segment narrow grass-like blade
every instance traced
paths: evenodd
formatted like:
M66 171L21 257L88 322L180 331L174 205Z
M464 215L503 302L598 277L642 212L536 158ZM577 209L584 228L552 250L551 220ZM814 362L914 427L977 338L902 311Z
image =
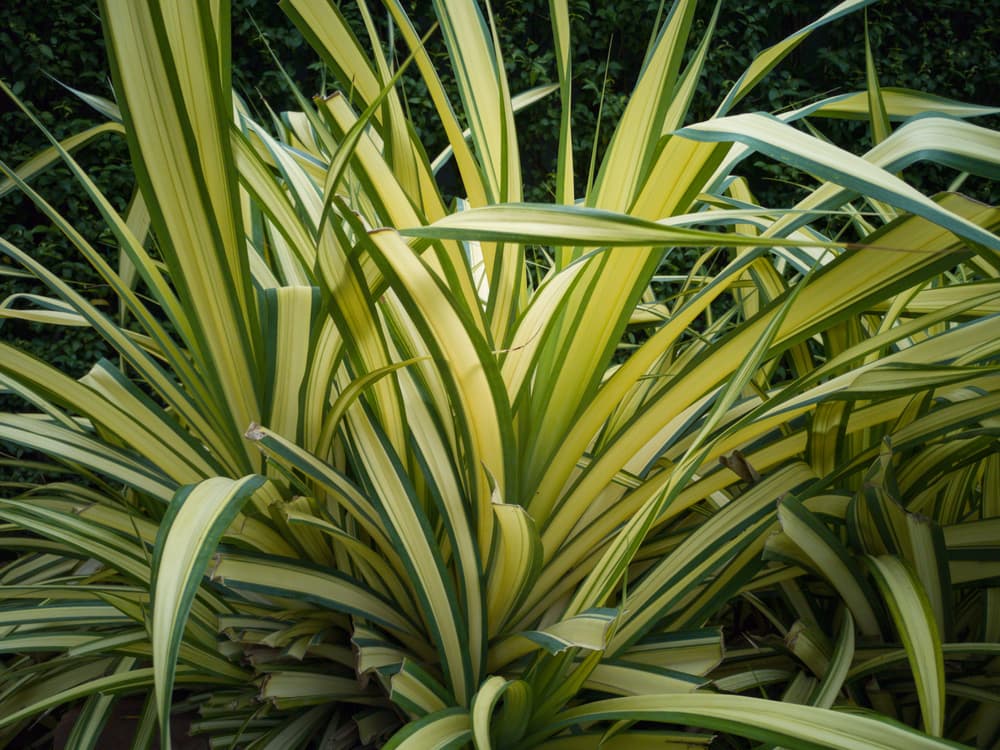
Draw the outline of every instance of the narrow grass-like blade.
M870 124L873 144L877 145L883 141L890 135L891 131L888 114L882 94L871 46L871 40L869 32L867 11L866 10L865 24L866 77Z

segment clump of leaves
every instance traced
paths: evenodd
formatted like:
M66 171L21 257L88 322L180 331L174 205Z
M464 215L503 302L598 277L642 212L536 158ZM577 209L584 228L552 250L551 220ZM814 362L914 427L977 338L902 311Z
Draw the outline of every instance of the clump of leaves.
M742 97L813 30L866 3L848 1L757 57L710 120L689 125L685 116L710 44L710 33L684 58L695 4L679 0L664 20L609 147L582 195L574 182L567 4L551 4L562 106L555 204L523 204L514 110L547 90L511 97L491 26L473 3L434 2L462 108L457 114L419 35L397 2L384 4L436 108L451 149L432 161L421 147L367 8L359 6L374 52L370 58L335 7L318 0L286 0L283 6L342 83L342 91L260 125L231 93L225 4L103 1L118 104L96 100L127 139L140 188L125 217L111 206L61 144L6 176L41 208L117 294L118 320L6 240L0 249L51 288L52 296L7 301L4 315L94 328L119 354L77 379L0 342L0 383L31 408L0 416L0 438L46 454L84 479L42 484L0 502L4 547L18 555L0 571L5 660L0 678L0 730L15 744L43 712L82 699L73 747L94 747L119 695L144 695L134 747L170 742L171 706L199 711L192 728L218 747L586 747L707 745L713 733L791 747L937 748L994 734L987 664L998 653L992 592L996 515L997 315L1000 211L955 194L927 198L894 175L920 157L991 177L1000 162L1000 135L957 119L987 110L879 86L872 66L868 89L781 115L732 114ZM25 180L55 157L70 165L121 247L116 271ZM798 166L817 181L806 199L782 209L757 205L737 167L754 152ZM825 116L868 118L879 145L856 157L824 141L812 121ZM435 183L435 168L453 158L468 199L449 207ZM701 255L683 279L657 276L665 254L695 248ZM760 614L752 632L733 632L732 610L749 605Z

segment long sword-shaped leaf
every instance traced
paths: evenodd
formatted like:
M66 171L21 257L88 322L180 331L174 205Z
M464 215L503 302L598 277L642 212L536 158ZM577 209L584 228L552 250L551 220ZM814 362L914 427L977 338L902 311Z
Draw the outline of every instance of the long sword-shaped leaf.
M611 211L580 206L563 206L527 203L490 206L454 213L426 227L413 227L402 230L403 235L464 240L487 239L501 241L594 247L628 247L671 246L711 247L737 244L744 246L783 244L812 247L825 243L803 240L779 240L690 229L649 220ZM824 244L834 247L839 243L829 242Z
M689 0L676 0L651 52L647 57L634 91L613 136L593 189L587 200L590 205L617 211L627 211L647 175L657 148L676 83L689 32L693 21L696 3Z
M889 253L877 248L866 248L840 256L823 271L824 282L803 296L788 314L778 340L794 340L861 309L875 299L907 287L953 263L946 253L958 248L954 235L914 216L895 221L871 240L876 243L882 239L894 247L920 248L923 252ZM664 426L698 400L688 388L695 387L700 395L708 392L756 341L774 310L763 314L711 348L711 355L694 358L688 366L674 367L681 372L644 404L643 408L589 466L573 489L583 497L594 497ZM547 480L534 500L554 502L556 494L563 490L568 473L556 473L554 464L574 468L589 442L619 401L618 391L609 388L598 391L593 402L561 444L559 454L550 462L551 484ZM637 380L662 355L658 332L624 364L619 372ZM946 207L988 227L1000 222L1000 212L954 195L942 199ZM661 332L664 337L678 334L669 324ZM733 358L723 369L720 365L728 356Z
M1000 108L971 104L914 90L891 87L881 87L880 91L889 120L904 120L929 112L934 112L955 117L969 118L996 114ZM795 110L795 114L810 115L815 114L834 118L865 119L868 115L869 108L867 90L854 93L840 95L823 100L800 110Z
M0 438L15 444L41 451L71 466L83 467L123 483L164 503L168 502L177 486L169 477L147 462L130 453L84 433L45 421L21 415L5 415L0 421Z
M906 511L899 500L900 492L895 479L894 458L889 439L885 439L881 454L866 475L863 487L850 504L847 517L848 530L853 542L870 555L894 555L906 561L917 575L934 611L938 632L947 640L952 629L951 602L952 596L944 538L940 527L928 518Z
M384 750L456 750L472 739L472 723L467 710L460 708L451 708L429 715L415 722L408 723L401 731L396 733L384 747Z
M428 519L417 499L415 490L384 437L380 435L367 414L357 408L348 413L348 420L360 447L358 454L359 465L363 466L373 494L380 499L379 509L390 537L398 550L428 629L430 640L438 650L449 687L463 703L471 696L481 668L485 625L480 601L475 597L463 614L458 590L466 585L465 579L455 583L447 572Z
M69 736L66 741L66 746L86 750L90 750L96 747L103 729L110 717L115 701L115 696L95 693L86 700ZM115 674L125 673L131 670L135 664L136 658L122 658L114 670Z
M742 75L717 110L716 116L724 115L775 67L816 29L847 14L872 3L875 0L845 0L812 23L794 33L781 42L760 52Z
M585 687L614 695L644 695L654 693L687 693L706 685L708 681L684 673L649 665L632 664L618 661L604 661L596 666L585 683Z
M534 584L542 563L542 548L539 536L532 518L524 508L515 504L496 503L492 506L495 517L495 532L487 566L487 609L491 637L501 630L512 612L527 595Z
M18 166L15 171L20 179L26 181L43 172L60 159L62 151L70 152L88 143L103 134L109 132L122 133L124 128L118 123L103 123L75 134L61 141L61 149L50 147L40 152ZM16 181L10 178L0 181L0 198L18 187Z
M925 731L936 736L942 736L945 718L945 679L941 642L932 607L919 581L906 564L897 558L888 556L868 556L868 561L877 583L885 599L908 656L916 685Z
M490 24L489 30L477 4L456 0L434 0L434 6L455 73L457 86L484 176L490 203L520 201L522 197L522 176L513 109L506 73L493 22L492 12L487 5ZM486 245L482 249L489 286L486 309L493 337L504 346L524 303L526 291L522 248Z
M32 686L34 690L27 690L15 700L0 703L0 729L54 707L97 693L128 693L153 686L153 667L146 667L104 676L109 659L87 665L91 674L76 676L77 684L67 686L61 683L70 682L60 674ZM196 669L182 666L178 668L176 681L182 683L197 683L204 680L204 674ZM238 684L238 680L232 680L230 684Z
M853 713L848 723L843 713L830 710L749 697L695 693L637 696L597 701L563 712L548 726L549 730L602 720L637 720L667 722L728 732L759 741L804 750L827 748L838 750L897 750L903 747L919 750L953 750L964 746L926 735L892 721Z
M743 143L754 149L856 192L876 198L896 207L926 218L953 232L958 236L991 249L994 253L1000 253L1000 238L972 222L945 210L938 204L901 180L870 162L795 129L776 118L765 114L747 114L712 120L685 128L678 132L689 138L711 142L732 141ZM882 146L893 142L887 139Z
M295 439L303 445L319 450L308 438L320 437L323 413L327 405L335 358L323 356L330 351L320 346L326 331L326 318L318 290L311 287L285 287L267 291L263 294L261 316L266 362L262 407L267 410L269 427L279 433Z
M855 655L855 644L854 621L849 609L844 608L842 612L842 620L833 653L827 664L826 672L810 697L810 704L823 708L830 708L834 703L843 685Z
M101 3L114 77L136 170L173 283L196 324L197 336L189 345L218 402L228 406L232 429L237 436L247 424L260 419L255 387L260 377L255 363L257 322L247 256L242 236L236 172L228 137L232 113L227 36L221 27L221 4L205 2L193 9L183 2L132 3L127 0L107 0Z
M477 5L449 0L435 0L435 8L455 69L456 80L476 149L480 155L492 202L519 200L521 193L520 163L510 98L503 64Z
M873 143L877 145L886 139L891 131L888 115L882 95L871 47L871 42L869 33L867 12L866 10L865 24L866 77L871 129Z
M807 561L812 564L819 573L827 578L844 600L865 635L874 636L880 633L879 619L873 604L875 596L857 562L836 536L796 498L783 498L778 510L778 517L785 532L799 549Z
M514 486L515 467L512 462L510 417L505 393L494 360L481 335L473 326L468 316L452 299L429 270L395 232L382 231L371 234L373 257L391 281L404 306L434 355L448 366L441 371L447 379L459 421L470 451L466 458L469 487L474 494L473 517L477 523L480 549L489 549L492 515L488 503L492 493L488 481L489 476L499 485L501 498L506 499L506 490Z
M492 750L491 727L491 721L494 708L504 693L513 683L498 676L491 676L484 681L473 698L470 707L474 739L477 750Z
M252 475L238 481L217 477L182 489L174 497L161 524L153 560L152 601L152 635L157 704L160 719L162 747L170 747L170 710L177 658L189 612L208 565L208 561L224 532L251 496L266 483L263 477Z
M561 112L555 199L557 203L569 205L573 203L575 194L574 181L572 129L572 81L571 32L569 10L567 0L550 0L549 5L559 84Z
M443 85L435 70L431 57L398 0L386 0L387 9L392 16L414 57L449 143L449 147L454 155L468 199L475 205L485 205L487 201L487 192L485 170L476 161L453 109Z
M319 569L315 566L277 558L255 557L226 552L218 554L214 559L209 573L212 580L233 588L283 598L299 598L337 611L362 617L398 633L415 634L415 626L406 620L392 604L343 574Z

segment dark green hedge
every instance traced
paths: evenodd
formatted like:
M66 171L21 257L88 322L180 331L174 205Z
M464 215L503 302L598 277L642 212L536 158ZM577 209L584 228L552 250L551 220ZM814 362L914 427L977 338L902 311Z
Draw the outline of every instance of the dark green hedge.
M868 11L882 85L904 86L984 104L1000 104L1000 0L918 0L877 4ZM52 79L57 79L82 90L110 96L103 42L95 0L34 0L6 7L0 33L0 75L30 104L56 136L65 136L99 121L93 113ZM598 132L598 150L603 148L639 69L660 0L570 0L575 47L574 143L582 179L595 135L597 106L604 86L604 127ZM280 109L294 102L268 55L265 39L307 96L330 87L312 52L272 0L233 0L233 48L236 85L253 106L266 99ZM741 108L773 110L864 85L863 13L825 27L797 50ZM725 0L709 66L697 93L694 115L707 117L756 52L815 18L828 4L814 0ZM555 74L548 21L548 0L494 0L513 92L550 81ZM31 252L94 299L103 298L102 287L24 197L10 194L0 201L0 233ZM7 321L0 334L77 376L106 350L94 335L81 331L66 332ZM543 201L551 194L553 139L558 130L558 115L554 98L519 115L519 129L526 168L526 196ZM81 152L80 160L119 206L124 207L133 185L121 139L106 137ZM63 209L87 237L100 243L103 229L97 217L65 170L57 169L36 180L36 186L53 203ZM8 164L17 164L44 144L42 136L5 101L0 102L0 155ZM780 205L790 199L796 174L762 161L750 165L757 193L765 204ZM865 125L838 123L830 127L830 136L858 151L869 145ZM941 189L954 176L940 170L922 169L914 174L926 191ZM429 107L425 92L411 82L407 88L408 101L418 115ZM36 290L32 283L0 277L0 299L16 291ZM427 0L410 0L406 4L425 29L430 4ZM443 146L436 129L421 129L431 155ZM970 183L981 199L1000 202L995 186ZM706 2L696 28L703 31L712 8ZM358 14L344 2L346 15Z

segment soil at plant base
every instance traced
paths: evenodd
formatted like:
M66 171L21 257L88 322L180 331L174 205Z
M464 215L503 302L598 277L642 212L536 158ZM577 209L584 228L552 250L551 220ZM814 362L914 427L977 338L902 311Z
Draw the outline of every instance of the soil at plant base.
M143 706L143 701L127 698L117 702L95 747L110 749L130 747L135 735ZM210 746L208 740L202 736L190 736L190 724L198 715L194 713L188 713L171 716L171 750L209 750ZM69 750L68 739L82 710L78 707L65 712L53 732L53 750ZM155 739L152 745L153 750L160 750L159 740Z

